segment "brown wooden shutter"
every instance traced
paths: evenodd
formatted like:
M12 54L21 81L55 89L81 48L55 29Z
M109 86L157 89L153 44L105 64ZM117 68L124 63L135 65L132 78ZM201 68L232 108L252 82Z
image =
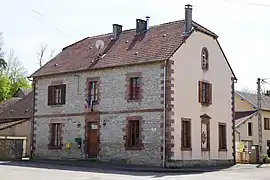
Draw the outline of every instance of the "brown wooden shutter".
M49 124L50 131L49 129L50 135L49 133L50 139L50 143L49 141L50 145L54 145L54 131L53 126L54 128L53 124Z
M198 84L198 97L199 103L202 103L202 81L199 81Z
M208 86L208 94L209 102L208 100L210 106L212 103L212 84L209 83Z
M188 148L191 148L191 122L189 121L187 121L187 144Z
M181 145L183 149L184 147L184 142L185 138L184 131L184 122L182 119L181 128Z
M52 105L52 86L48 86L48 105Z
M66 85L65 84L61 86L62 95L61 96L61 104L65 104L66 96Z

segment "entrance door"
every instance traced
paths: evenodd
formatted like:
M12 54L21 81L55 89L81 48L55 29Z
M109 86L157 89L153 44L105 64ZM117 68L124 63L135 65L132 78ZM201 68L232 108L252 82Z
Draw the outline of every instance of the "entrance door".
M98 147L98 123L96 122L89 122L88 125L88 156L91 157L95 157L95 158L97 157Z

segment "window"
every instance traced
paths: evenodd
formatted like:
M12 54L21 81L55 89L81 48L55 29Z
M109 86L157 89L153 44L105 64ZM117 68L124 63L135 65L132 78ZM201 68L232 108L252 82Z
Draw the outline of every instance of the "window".
M60 105L65 104L66 94L66 86L64 83L63 85L59 85L49 86L48 89L48 105Z
M205 48L202 48L201 55L201 66L203 70L208 70L209 68L209 56L207 48L203 47Z
M93 102L97 102L98 100L98 82L96 81L90 81L89 84L89 98L90 102L92 100Z
M133 77L131 78L130 79L130 100L136 100L140 99L140 78L138 77Z
M264 129L266 130L270 130L270 119L268 118L264 118Z
M191 121L190 119L186 119L182 118L182 134L181 132L182 138L181 137L182 143L182 148L180 149L185 150L191 150Z
M226 124L222 123L219 123L219 149L220 151L225 150L227 150L227 145L226 130Z
M59 123L53 123L51 124L50 125L50 147L55 148L60 148L62 144L61 143L61 124Z
M129 120L128 123L127 141L126 144L127 148L136 149L141 148L142 143L141 139L140 124L140 120Z
M199 82L199 89L198 87L199 91L198 89L199 93L199 103L201 103L203 105L211 105L212 103L212 84L206 82L200 81Z
M209 119L202 118L201 123L201 150L204 151L208 151L210 148L210 132L209 123Z
M248 122L248 136L252 136L252 123L250 122Z

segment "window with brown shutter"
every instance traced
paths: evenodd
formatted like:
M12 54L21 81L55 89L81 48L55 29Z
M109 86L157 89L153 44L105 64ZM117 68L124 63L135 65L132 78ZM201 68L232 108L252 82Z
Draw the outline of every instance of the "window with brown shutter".
M59 123L51 123L50 126L50 142L49 147L52 148L61 148L62 144L61 139L61 124Z
M190 119L182 118L181 129L181 149L184 150L191 150L191 121Z
M60 105L65 104L66 98L66 85L64 84L60 85L56 85L48 86L48 105Z
M88 92L89 100L93 100L91 101L96 102L98 101L98 81L90 81L89 84L89 90Z
M199 103L201 103L203 105L207 105L207 106L212 104L212 84L206 82L200 81L199 80L198 89L198 95Z
M126 144L126 148L129 149L140 149L142 144L141 138L140 125L140 120L129 120L128 123L127 135Z
M219 125L218 131L219 129L219 151L226 151L227 149L227 145L226 130L226 124L224 123L219 123L218 127Z
M130 78L130 95L129 93L130 100L136 100L140 99L140 77L134 77Z
M264 118L264 129L266 130L270 130L270 119L268 118Z

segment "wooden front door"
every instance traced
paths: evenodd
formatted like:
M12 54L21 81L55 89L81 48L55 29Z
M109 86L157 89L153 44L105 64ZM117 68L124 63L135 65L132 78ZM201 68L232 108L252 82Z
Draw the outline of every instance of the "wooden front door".
M88 122L88 142L87 146L88 152L88 157L97 157L98 149L98 133L99 129L98 126L98 122Z

